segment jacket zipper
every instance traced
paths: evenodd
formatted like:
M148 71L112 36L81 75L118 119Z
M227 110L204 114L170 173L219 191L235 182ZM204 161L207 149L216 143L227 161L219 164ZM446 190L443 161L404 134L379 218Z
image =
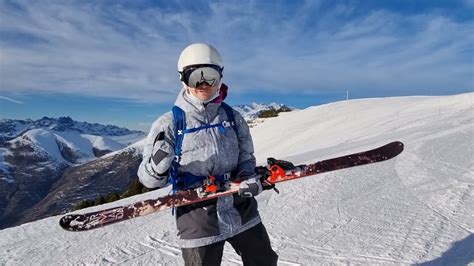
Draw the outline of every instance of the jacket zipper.
M215 151L215 155L216 155L214 160L217 160L217 159L219 156L219 149L217 141L217 137L213 128L209 128L205 130L209 130L209 134L212 140L212 143L214 147ZM206 119L206 124L209 125L210 125L210 121L208 112L207 107L208 106L204 106L205 115ZM211 166L211 173L214 172L214 165L218 163L215 161L214 161L212 165Z
M228 225L228 229L231 235L233 235L234 229L235 227L234 222L231 215L229 206L227 205L232 205L233 208L233 203L232 204L228 201L232 200L232 203L233 201L232 196L226 196L221 199L221 204L225 205L225 207L226 211L221 210L222 214L227 217L223 219ZM214 128L209 128L210 134L215 150L215 159L216 161L219 156L219 148L217 138L217 134ZM204 108L206 120L207 125L210 125L210 121L208 112L207 110L207 106L204 106ZM210 172L214 172L214 167L217 163L218 162L213 162L212 167L212 171ZM217 113L217 117L219 117L219 113ZM217 112L219 112L219 109L217 109ZM218 206L219 204L219 200L217 204Z

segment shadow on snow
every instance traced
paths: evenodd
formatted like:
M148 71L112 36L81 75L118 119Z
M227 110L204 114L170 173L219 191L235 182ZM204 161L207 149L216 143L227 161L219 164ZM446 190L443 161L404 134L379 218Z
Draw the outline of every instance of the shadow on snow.
M470 234L469 236L461 240L456 242L445 252L440 257L430 261L419 264L423 266L442 265L467 265L474 261L474 234Z

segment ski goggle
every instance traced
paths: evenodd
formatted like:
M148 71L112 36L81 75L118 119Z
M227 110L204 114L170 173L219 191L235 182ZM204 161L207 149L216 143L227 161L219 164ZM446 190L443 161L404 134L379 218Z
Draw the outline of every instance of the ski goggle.
M181 76L181 80L189 87L196 88L203 84L206 84L212 87L217 85L221 81L223 68L216 65L208 64L200 64L198 65L191 65L184 68L182 72L179 72Z

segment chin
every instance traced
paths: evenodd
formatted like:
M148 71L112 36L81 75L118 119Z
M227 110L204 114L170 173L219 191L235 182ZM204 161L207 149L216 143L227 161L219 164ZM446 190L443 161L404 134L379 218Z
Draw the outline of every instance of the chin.
M204 96L198 97L202 100L205 101L210 99L212 97L209 95L204 95L206 96L202 95Z

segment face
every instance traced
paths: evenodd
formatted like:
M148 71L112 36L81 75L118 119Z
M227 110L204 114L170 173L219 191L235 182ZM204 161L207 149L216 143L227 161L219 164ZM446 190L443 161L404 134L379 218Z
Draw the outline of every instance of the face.
M192 94L194 96L201 101L206 102L211 100L216 94L219 88L220 81L222 76L222 68L216 65L203 64L205 65L191 65L184 68L182 72L180 72L183 83L186 84L188 89Z
M204 102L210 100L216 93L218 89L218 87L216 86L212 86L212 87L205 83L203 84L202 84L196 88L188 87L189 90L195 97Z

